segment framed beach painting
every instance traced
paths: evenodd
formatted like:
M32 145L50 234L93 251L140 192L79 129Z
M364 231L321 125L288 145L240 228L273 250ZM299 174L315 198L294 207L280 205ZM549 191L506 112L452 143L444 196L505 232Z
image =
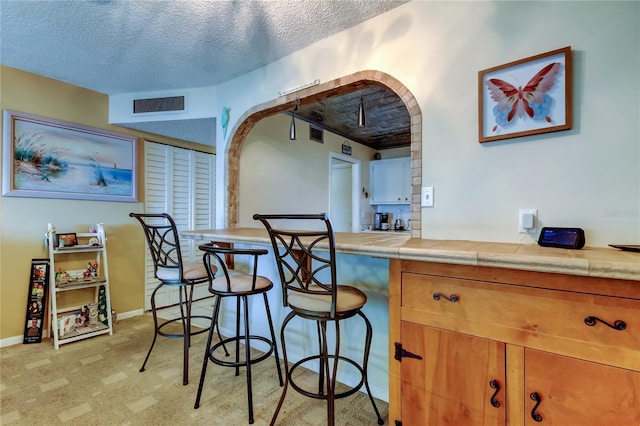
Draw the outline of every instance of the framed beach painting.
M480 71L478 77L479 143L571 129L572 125L572 72L571 47L565 47L560 49L544 53Z
M2 182L3 196L130 202L136 202L136 137L13 111L5 110L3 118L3 171Z

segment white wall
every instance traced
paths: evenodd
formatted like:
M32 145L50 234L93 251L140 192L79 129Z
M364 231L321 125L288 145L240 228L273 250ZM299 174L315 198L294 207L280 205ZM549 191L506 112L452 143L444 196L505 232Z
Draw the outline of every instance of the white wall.
M230 129L245 110L277 97L278 91L319 79L322 83L369 68L388 73L408 87L419 103L423 119L423 185L435 186L435 207L422 210L423 238L522 242L532 242L535 235L523 239L517 231L518 208L538 208L541 226L579 226L585 228L588 246L604 246L612 242L640 242L640 100L640 4L636 2L445 2L413 1L349 30L326 39L259 70L219 86L216 111L226 104L232 108ZM573 49L574 66L573 130L480 145L477 134L477 71L569 45ZM218 127L217 166L218 203L224 202L225 186L226 141ZM285 197L284 209L297 205L296 197ZM224 223L224 217L218 216L218 227ZM248 213L240 205L240 216Z
M329 199L329 152L341 153L341 147L346 139L325 131L323 144L309 140L308 135L309 124L296 119L297 141L289 140L290 116L279 114L259 121L250 131L243 145L240 157L239 182L239 226L262 227L260 223L253 220L252 216L256 213L319 213L328 211ZM352 148L352 158L361 159L361 182L368 187L369 177L369 162L376 151L351 141L348 143ZM361 209L365 212L369 211L368 199L361 196Z

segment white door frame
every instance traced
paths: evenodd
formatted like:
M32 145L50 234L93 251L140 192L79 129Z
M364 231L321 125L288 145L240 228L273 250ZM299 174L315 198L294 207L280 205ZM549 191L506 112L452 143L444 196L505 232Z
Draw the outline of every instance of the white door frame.
M351 164L352 174L352 232L356 233L360 232L360 192L361 180L360 178L361 160L346 155L333 152L329 152L329 174L328 211L331 211L331 202L332 184L331 180L332 172L333 160L340 160Z

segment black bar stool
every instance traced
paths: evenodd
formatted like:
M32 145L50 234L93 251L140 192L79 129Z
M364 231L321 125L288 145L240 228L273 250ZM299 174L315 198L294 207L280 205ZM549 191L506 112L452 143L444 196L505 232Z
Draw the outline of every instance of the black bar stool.
M248 249L220 247L213 243L198 246L204 253L203 262L209 274L209 292L217 296L212 316L212 321L206 347L197 395L194 408L199 408L208 362L227 367L235 367L235 375L239 376L239 367L246 367L246 372L248 407L248 417L250 425L254 422L251 371L251 365L269 358L273 352L279 379L280 386L284 386L272 320L268 303L267 292L274 287L268 278L257 275L258 257L269 252L265 249ZM222 299L232 297L236 298L236 332L234 337L226 338L212 344L213 329L217 324ZM270 333L270 337L251 335L248 298L262 294ZM223 257L229 255L248 255L253 257L253 270L252 274L238 273L230 273ZM251 357L251 341L267 343L267 350L254 358ZM225 345L235 342L235 359L231 361L223 359L218 349L222 347L226 356L229 356ZM216 263L225 275L215 279ZM244 325L244 334L240 335L241 309L242 304L242 321ZM241 357L240 341L244 341L244 357Z
M372 328L368 319L361 310L367 300L366 294L354 287L337 284L334 234L327 214L317 214L291 214L253 215L254 219L262 222L268 231L275 256L283 291L283 305L291 307L291 312L285 317L281 330L281 343L284 362L287 367L285 386L271 422L273 426L285 399L289 383L297 392L306 396L327 401L327 424L335 425L334 400L352 395L364 386L374 409L378 424L384 424L370 390L367 373L367 367L372 337ZM319 348L318 353L308 356L289 366L287 359L285 330L288 324L295 317L315 321L318 329ZM362 362L340 355L340 322L355 316L362 317L366 327ZM314 361L319 361L319 380L317 392L306 390L294 381L294 371L299 367ZM360 375L360 383L336 394L336 379L339 363L345 363L358 371ZM327 336L327 322L335 324L335 345L330 354ZM313 230L296 231L294 227Z
M209 328L191 330L191 318L211 319L208 317L191 315L194 287L195 285L209 282L208 272L202 262L187 262L183 261L177 227L172 217L168 213L156 214L144 214L130 213L129 216L138 220L142 226L154 265L154 275L160 282L152 293L150 301L154 324L154 334L153 339L140 371L144 371L158 336L170 338L183 338L184 343L183 356L183 385L188 385L188 365L190 341L191 336L206 332ZM159 310L167 307L156 307L156 294L164 286L179 288L179 300L180 316L168 320L160 321L157 314ZM182 325L182 333L170 333L163 330L166 326L179 321Z

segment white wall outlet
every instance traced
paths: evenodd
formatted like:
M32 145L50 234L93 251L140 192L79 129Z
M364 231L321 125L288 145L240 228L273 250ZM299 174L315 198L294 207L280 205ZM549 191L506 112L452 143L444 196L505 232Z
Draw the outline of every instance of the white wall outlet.
M422 187L421 196L421 207L433 207L434 203L434 195L433 186L429 186L425 187Z
M519 209L519 218L518 233L527 233L532 230L536 228L537 214L537 209Z

